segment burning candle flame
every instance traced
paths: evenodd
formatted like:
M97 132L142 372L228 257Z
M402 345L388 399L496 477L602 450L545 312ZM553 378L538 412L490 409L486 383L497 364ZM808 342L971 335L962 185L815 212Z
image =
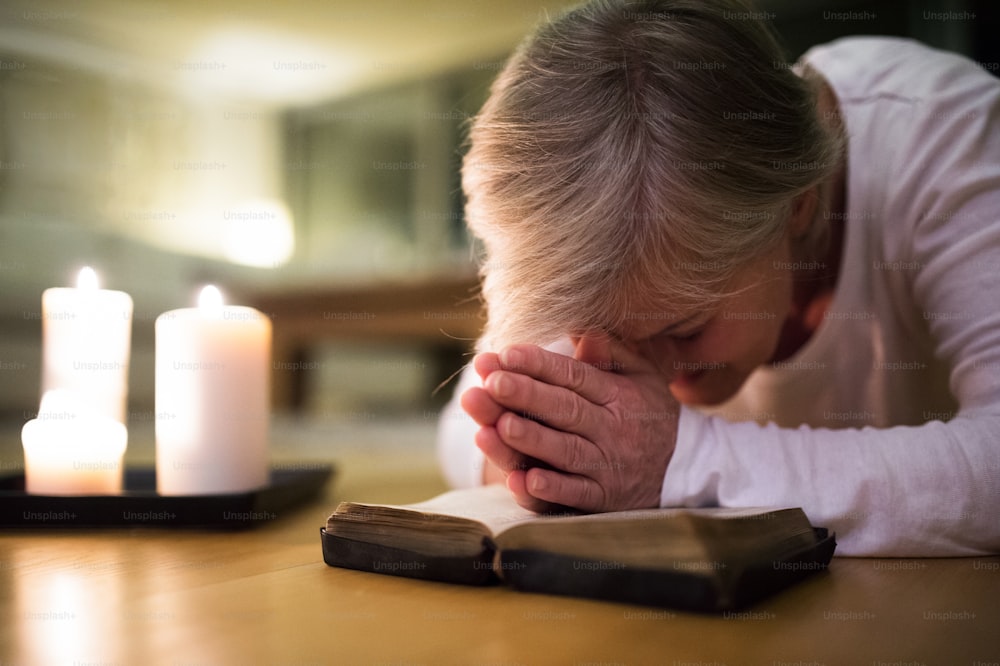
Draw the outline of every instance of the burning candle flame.
M223 304L223 298L219 289L213 285L206 285L200 292L198 303L200 308L207 309L214 309L221 308Z
M77 288L85 290L97 290L98 286L98 280L96 272L90 266L85 266L79 271L77 282Z

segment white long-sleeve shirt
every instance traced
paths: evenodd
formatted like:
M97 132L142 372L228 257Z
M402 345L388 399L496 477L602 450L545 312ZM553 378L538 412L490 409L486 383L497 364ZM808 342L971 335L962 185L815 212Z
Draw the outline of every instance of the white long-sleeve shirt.
M730 402L712 412L682 407L676 448L664 478L660 503L665 506L802 506L813 523L837 532L838 554L898 556L970 555L1000 552L1000 293L1000 82L965 58L896 38L847 38L810 50L803 58L826 78L836 92L848 135L844 250L838 284L823 324L797 354L783 363L759 368ZM438 447L446 476L455 486L481 483L483 458L471 441L475 426L454 403L444 411ZM458 392L478 378L467 372Z

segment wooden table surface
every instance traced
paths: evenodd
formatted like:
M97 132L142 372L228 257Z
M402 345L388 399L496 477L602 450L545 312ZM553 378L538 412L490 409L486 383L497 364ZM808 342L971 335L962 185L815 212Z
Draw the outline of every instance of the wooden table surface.
M415 502L445 489L428 453L355 451L336 458L341 471L323 499L247 532L221 533L144 528L96 531L36 530L0 534L0 664L485 664L767 664L771 666L815 664L962 664L983 666L1000 662L1000 558L921 560L834 559L830 571L742 613L706 616L627 605L516 592L501 587L471 588L332 568L323 564L318 530L339 500Z

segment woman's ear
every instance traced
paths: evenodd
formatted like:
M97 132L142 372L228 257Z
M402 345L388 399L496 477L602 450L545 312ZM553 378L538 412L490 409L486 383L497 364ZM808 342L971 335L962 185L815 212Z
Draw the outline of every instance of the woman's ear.
M799 239L807 233L815 217L819 202L819 186L814 186L797 197L794 201L788 227L788 233L792 239Z

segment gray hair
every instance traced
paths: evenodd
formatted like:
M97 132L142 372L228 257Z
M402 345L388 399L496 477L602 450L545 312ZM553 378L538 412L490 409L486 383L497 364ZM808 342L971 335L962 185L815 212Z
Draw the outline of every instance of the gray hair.
M542 27L517 49L492 86L490 97L472 124L462 175L468 224L486 251L480 267L489 319L479 349L517 342L549 343L568 334L612 331L651 308L689 311L719 302L734 273L782 240L794 199L830 178L840 159L843 138L818 117L815 84L790 70L772 33L753 10L735 0L600 0L578 7ZM820 248L825 227L816 220L802 243Z

